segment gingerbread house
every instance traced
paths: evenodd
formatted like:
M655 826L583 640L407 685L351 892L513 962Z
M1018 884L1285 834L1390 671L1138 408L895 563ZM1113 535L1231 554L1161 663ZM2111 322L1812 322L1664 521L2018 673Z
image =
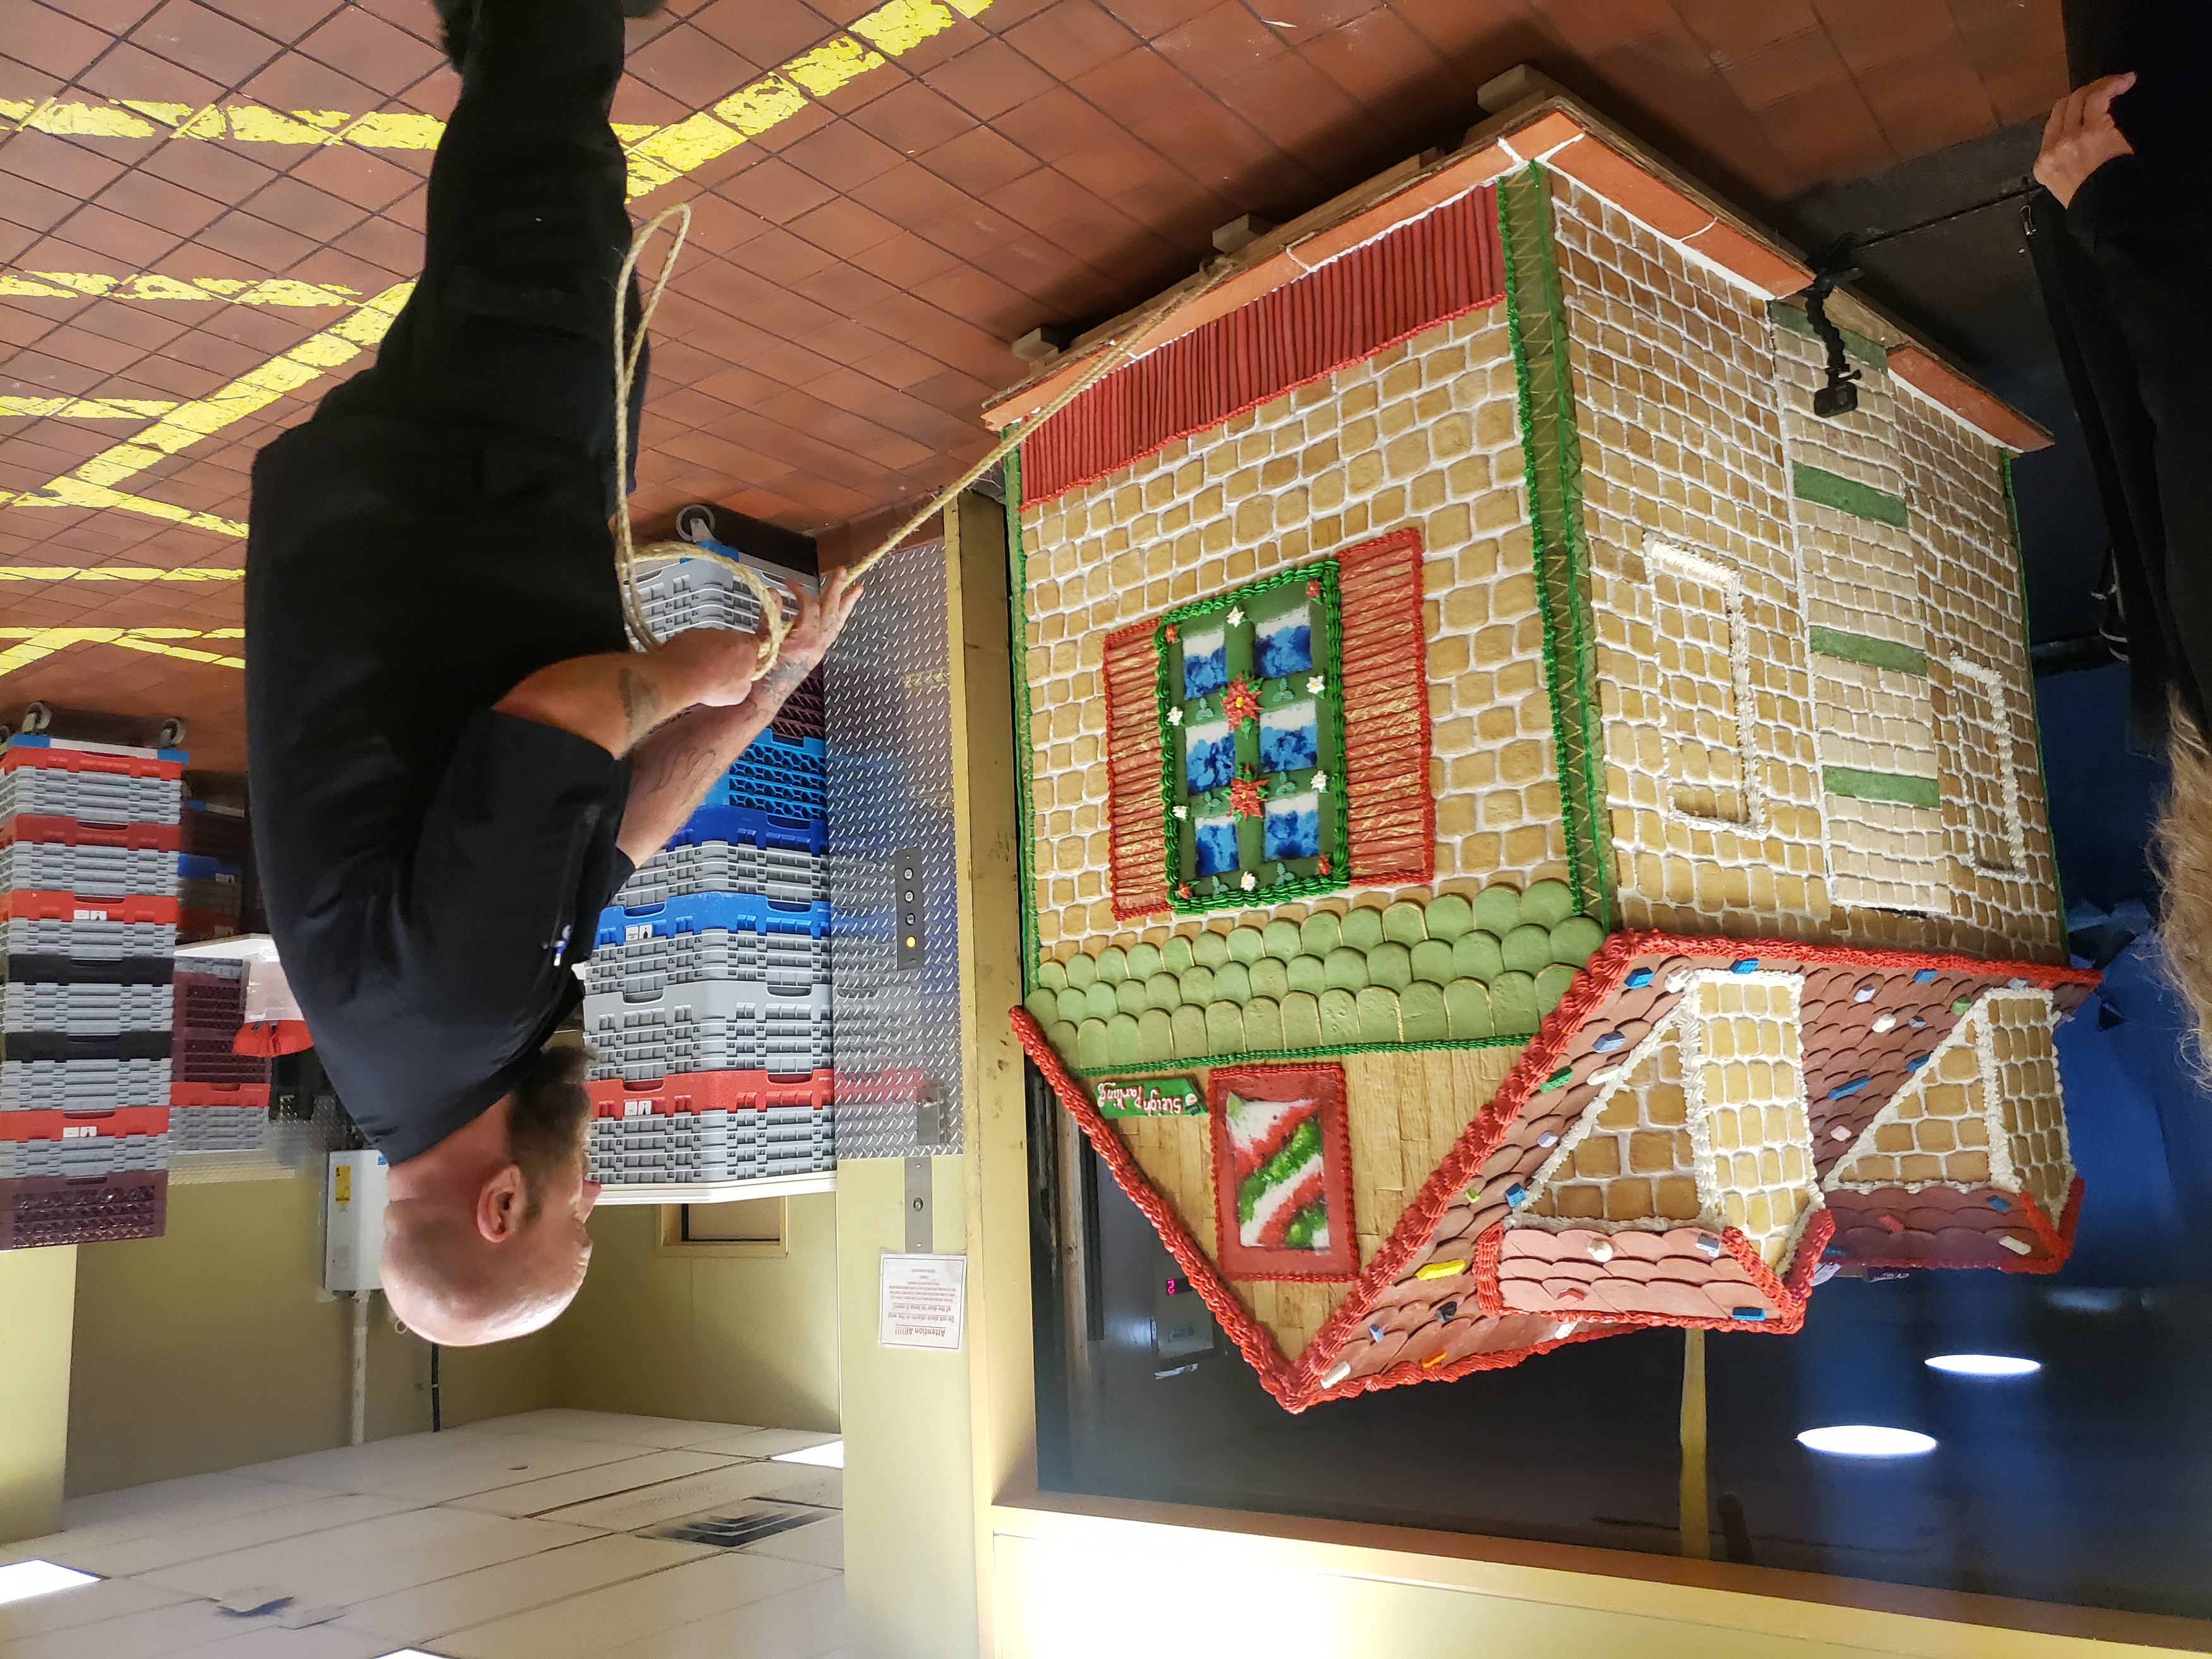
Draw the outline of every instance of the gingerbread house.
M1783 1334L1797 1328L1821 1267L1958 1265L2048 1272L2065 1259L2077 1203L2051 1034L2093 978L2068 967L2040 773L2008 468L2045 436L1883 318L1839 301L1833 342L1796 299L1811 272L1630 139L1524 76L1525 96L1469 135L1242 247L1116 368L1024 441L1016 473L1027 997L1013 1018L1026 1048L1271 1390L1286 1407L1517 1361L1553 1346L1662 1322ZM1040 411L1115 334L1112 324L1061 351L991 411L1001 427ZM1823 386L1849 383L1856 408L1816 415Z

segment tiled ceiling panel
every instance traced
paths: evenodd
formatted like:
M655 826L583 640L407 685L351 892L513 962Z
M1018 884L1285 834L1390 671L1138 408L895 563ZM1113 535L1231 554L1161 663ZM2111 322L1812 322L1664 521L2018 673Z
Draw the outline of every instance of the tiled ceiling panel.
M634 212L691 201L693 236L659 322L639 505L648 514L709 498L795 528L817 529L913 498L946 479L986 441L975 409L1021 369L1006 344L1035 325L1110 314L1192 268L1213 228L1249 210L1285 217L1476 121L1475 88L1517 61L1538 64L1755 209L2033 116L2063 89L2057 0L676 0L662 16L638 24L614 116L635 149ZM427 0L5 0L0 125L0 706L29 698L189 715L203 759L237 765L240 538L251 455L374 349L378 299L416 274L429 148L456 93Z

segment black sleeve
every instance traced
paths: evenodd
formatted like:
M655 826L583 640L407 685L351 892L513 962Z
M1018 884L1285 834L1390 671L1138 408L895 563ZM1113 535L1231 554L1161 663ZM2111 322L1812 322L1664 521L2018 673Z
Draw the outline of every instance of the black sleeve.
M591 741L548 725L483 708L471 717L423 821L410 884L410 933L427 958L416 965L448 994L472 1001L488 993L501 995L514 980L586 955L599 903L628 874L628 862L612 843L627 799L629 764Z

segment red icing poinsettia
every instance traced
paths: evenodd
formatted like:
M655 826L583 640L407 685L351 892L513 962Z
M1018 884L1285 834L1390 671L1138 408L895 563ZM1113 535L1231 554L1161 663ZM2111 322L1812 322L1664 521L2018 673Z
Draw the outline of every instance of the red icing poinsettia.
M1326 876L1330 872L1330 860L1325 854L1316 859L1316 871L1318 875Z
M1164 631L1165 641L1171 643L1176 641L1178 636L1176 624L1170 623L1165 625Z
M1305 591L1310 598L1319 598L1322 592L1322 584L1317 576L1308 580Z
M1259 817L1262 814L1261 787L1258 780L1251 776L1240 776L1231 780L1229 785L1230 805L1232 811L1240 817Z
M1178 883L1176 890L1177 897L1188 901L1192 896L1192 890L1188 883Z
M1231 681L1222 693L1223 712L1225 719L1232 727L1238 727L1255 718L1259 708L1258 695L1246 677L1240 674Z

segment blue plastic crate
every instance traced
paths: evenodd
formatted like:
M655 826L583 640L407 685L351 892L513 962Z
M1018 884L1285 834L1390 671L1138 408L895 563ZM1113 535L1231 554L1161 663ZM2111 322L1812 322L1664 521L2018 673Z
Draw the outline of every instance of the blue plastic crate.
M597 945L621 944L628 940L719 929L766 933L803 934L815 939L829 936L832 908L827 902L798 904L773 900L759 895L700 892L642 907L609 907L602 911L596 936Z
M744 806L722 805L699 807L666 844L672 848L715 841L750 844L761 848L807 852L819 856L826 853L827 839L826 822L819 817L784 817Z
M774 765L756 766L741 760L711 787L704 800L707 806L733 806L787 818L811 819L826 817L826 790L823 779L799 776Z
M237 882L242 879L242 869L238 866L206 854L179 854L176 856L179 878Z

